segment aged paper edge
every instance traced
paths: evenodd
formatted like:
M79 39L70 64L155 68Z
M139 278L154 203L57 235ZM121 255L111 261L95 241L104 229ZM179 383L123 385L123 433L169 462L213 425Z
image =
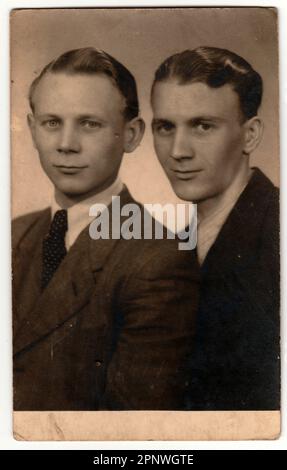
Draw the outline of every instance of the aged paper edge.
M199 411L187 412L165 411L125 411L115 412L111 411L73 412L68 411L62 412L55 411L39 412L18 412L13 412L14 436L15 440L34 441L72 441L76 440L83 441L148 441L165 441L218 440L273 440L279 437L281 428L280 411Z

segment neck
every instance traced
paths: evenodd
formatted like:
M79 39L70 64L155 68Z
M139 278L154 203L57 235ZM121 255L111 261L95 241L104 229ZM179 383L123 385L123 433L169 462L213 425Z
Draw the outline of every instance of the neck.
M231 200L237 199L247 184L252 174L252 170L249 166L243 165L240 169L236 174L235 178L232 180L225 190L225 191L216 196L197 203L197 207L198 215L201 220L204 219L217 212L218 209L226 204Z

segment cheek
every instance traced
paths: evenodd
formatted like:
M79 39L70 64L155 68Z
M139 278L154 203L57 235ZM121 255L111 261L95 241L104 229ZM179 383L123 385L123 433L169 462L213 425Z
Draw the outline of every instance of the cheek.
M237 160L241 158L241 147L242 149L241 139L239 136L235 136L232 138L228 135L224 135L217 138L204 143L198 149L198 154L201 155L202 159L206 161L207 165L211 167L216 171L222 171L225 167L233 164L234 160Z
M168 158L170 151L170 141L167 139L162 139L154 137L154 147L157 155L160 161L163 162Z
M90 138L84 139L82 143L83 152L87 151L91 157L98 158L108 158L113 155L121 155L123 152L123 138L119 134L107 132L101 135L94 136Z
M45 157L45 155L54 149L56 145L56 140L55 136L50 134L44 133L38 130L35 134L34 141L35 145L41 156Z

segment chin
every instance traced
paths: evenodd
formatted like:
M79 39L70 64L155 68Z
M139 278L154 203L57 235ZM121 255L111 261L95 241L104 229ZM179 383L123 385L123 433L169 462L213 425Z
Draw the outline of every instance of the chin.
M86 184L78 179L73 175L65 177L64 177L60 179L54 179L53 183L57 190L64 194L69 195L75 195L75 196L84 194L90 191L92 185Z
M78 196L79 196L88 192L88 190L79 188L76 188L72 186L64 186L58 185L56 187L58 191L68 196L73 196L71 195Z
M103 186L99 185L84 186L78 185L67 184L65 185L55 185L58 191L60 192L67 197L74 199L80 198L81 200L87 198L91 197L103 191Z
M183 200L196 203L197 201L201 199L201 196L200 191L190 187L190 181L189 184L184 184L180 183L180 184L176 183L172 185L174 191L177 196L178 197Z
M81 197L85 195L86 193L87 195L89 194L91 190L90 188L86 188L76 187L72 185L55 185L55 187L59 193L61 193L66 196L72 198Z

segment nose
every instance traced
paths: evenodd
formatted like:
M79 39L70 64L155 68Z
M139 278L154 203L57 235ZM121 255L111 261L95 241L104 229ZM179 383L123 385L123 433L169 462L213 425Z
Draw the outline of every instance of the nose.
M77 133L76 129L74 128L73 123L65 123L62 127L61 131L59 134L59 139L57 151L60 153L67 153L65 154L74 153L78 153L80 150L80 138Z
M177 160L183 159L186 158L193 158L194 154L193 146L191 141L190 140L190 136L184 129L180 129L178 128L175 132L172 144L171 153L171 157Z

